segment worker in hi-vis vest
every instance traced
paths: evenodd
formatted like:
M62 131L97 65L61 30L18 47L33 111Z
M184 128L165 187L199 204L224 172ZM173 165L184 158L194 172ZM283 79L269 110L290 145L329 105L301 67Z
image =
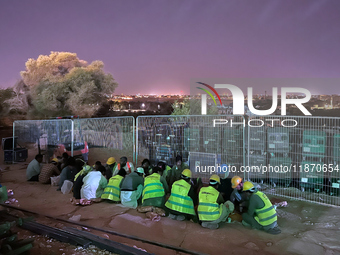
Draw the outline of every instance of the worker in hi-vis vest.
M113 176L117 175L119 170L122 168L126 171L127 174L129 174L133 172L134 172L134 167L132 163L130 162L128 162L127 157L121 157L120 159L120 163L118 164L117 165L114 170L112 176Z
M121 188L122 182L126 174L126 172L124 169L120 169L117 175L114 176L109 179L109 183L108 184L104 190L103 194L102 194L101 198L104 199L114 202L120 202L121 200L121 196L120 198L121 192Z
M194 189L191 183L191 179L192 175L191 171L188 169L183 170L181 175L181 179L173 183L170 196L168 200L165 205L169 211L169 217L176 220L180 220L180 221L193 219L194 222L198 222L195 210L195 205L197 205L197 193L194 192Z
M264 193L257 190L252 182L246 181L243 186L243 191L249 198L249 204L248 211L242 214L242 220L243 218L242 224L245 226L250 226L253 228L265 231L271 234L277 234L282 233L277 223L277 216L276 211L271 202L268 198Z
M220 177L214 173L210 178L208 187L203 187L200 189L199 196L198 215L201 222L201 226L206 228L213 229L217 229L220 223L226 221L230 213L234 212L234 207L233 203L229 201L225 202L222 196L218 190L217 190L220 183Z
M163 171L162 169L158 167L154 167L151 175L147 176L144 181L144 187L142 195L142 206L151 206L163 208L165 203L165 195L166 195L168 191L168 187L167 183L165 179L162 175Z

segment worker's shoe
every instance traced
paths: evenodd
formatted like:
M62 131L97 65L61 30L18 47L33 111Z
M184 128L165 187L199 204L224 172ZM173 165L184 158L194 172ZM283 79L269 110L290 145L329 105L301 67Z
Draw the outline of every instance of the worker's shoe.
M266 230L267 233L272 234L274 235L279 234L281 233L281 229L279 227L276 227Z
M218 229L219 227L220 226L216 223L202 222L202 225L201 226L205 228L214 229Z
M184 221L185 220L185 216L183 215L177 215L176 218L176 220L180 221Z
M246 227L251 227L251 225L246 222L247 221L242 220L242 225Z
M176 215L169 213L169 216L168 217L174 220L176 220L177 216L176 218Z

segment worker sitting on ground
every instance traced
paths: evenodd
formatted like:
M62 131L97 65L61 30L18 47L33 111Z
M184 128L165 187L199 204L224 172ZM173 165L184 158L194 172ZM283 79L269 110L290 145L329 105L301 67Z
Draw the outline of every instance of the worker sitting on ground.
M117 175L119 170L121 169L121 168L125 170L127 174L129 174L133 172L134 171L134 167L132 163L130 162L128 162L127 157L121 157L120 159L120 163L116 165L115 169L112 175L113 176Z
M168 184L171 189L173 183L178 180L180 180L182 171L189 168L183 161L182 163L182 158L179 154L176 158L176 165L173 166L171 170L169 170L166 179Z
M64 152L62 155L62 157L60 161L60 168L61 170L65 168L67 166L69 157L70 157L67 152Z
M144 181L143 174L144 176L144 170L142 167L138 167L135 172L133 172L130 174L125 176L125 177L122 182L121 189L121 202L123 206L131 208L136 209L138 205L141 201L141 197L143 189Z
M218 188L218 190L222 195L222 196L225 201L229 200L231 195L233 191L231 180L232 179L228 178L229 176L229 172L228 168L225 172L223 169L225 169L226 165L224 164L221 165L221 170L219 171L222 175L224 172L224 178L222 178L220 179L221 183Z
M194 208L197 203L197 194L195 194L193 186L191 184L191 179L192 173L188 168L182 171L181 180L174 182L171 190L171 194L168 200L165 205L169 210L169 217L173 219L180 220L180 221L193 219L194 222L198 222L195 210Z
M89 172L93 170L94 169L90 166L85 164L80 172L77 173L74 179L73 192L73 197L76 199L81 199L81 194L80 193L83 183L83 179Z
M163 208L165 203L165 196L168 191L168 186L165 179L162 176L163 171L162 169L158 167L154 167L151 175L147 176L144 181L144 185L142 201L142 206L151 206Z
M36 158L32 160L27 167L26 173L27 181L39 181L39 176L42 166L43 155L39 154L38 154L34 157Z
M157 166L161 168L163 171L162 177L163 176L166 180L168 172L168 171L172 170L170 169L172 168L164 163L165 162L159 161L157 164Z
M100 198L103 193L105 188L107 185L107 181L105 177L103 176L103 172L98 171L94 168L92 172L91 170L83 179L83 184L81 190L81 198L91 199Z
M107 161L105 167L106 168L105 177L109 180L113 175L114 169L115 169L117 165L116 161L114 157L109 157ZM96 164L98 162L97 160Z
M102 199L106 199L115 202L120 202L121 200L120 195L122 182L126 174L126 172L124 169L120 169L117 175L111 177L108 184L104 190L104 192L101 197Z
M242 224L246 226L250 226L253 228L265 231L272 234L277 234L282 233L277 224L277 215L275 209L270 201L266 195L255 188L253 183L246 181L243 186L243 191L249 198L249 207L247 213L243 213L242 216L243 219Z
M233 191L230 196L230 200L235 206L235 210L240 212L241 214L243 210L243 209L248 207L248 199L246 195L242 191L243 186L243 182L242 178L238 176L234 176L231 180L231 186L232 184Z
M225 202L221 194L217 190L220 183L220 177L216 174L211 176L209 182L209 187L201 187L199 194L199 201L198 212L199 220L202 221L201 226L206 228L213 229L217 229L220 223L226 221L230 213L234 212L234 205L229 201Z
M152 169L150 161L148 159L144 159L141 164L141 166L144 170L145 176L149 176L148 175L152 174Z
M73 182L76 174L78 173L77 170L76 165L76 161L74 157L69 157L67 161L67 166L62 169L60 176L59 184L59 188L56 190L61 190L61 188L66 180Z
M43 184L47 184L51 183L51 177L60 175L60 172L57 166L58 163L58 159L54 157L50 163L43 166L39 175L39 182Z

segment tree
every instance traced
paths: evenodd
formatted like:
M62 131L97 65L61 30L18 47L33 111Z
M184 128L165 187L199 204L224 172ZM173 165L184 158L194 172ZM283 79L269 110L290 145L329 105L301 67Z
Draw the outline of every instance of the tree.
M64 52L53 52L53 50L49 56L44 55L40 55L36 60L31 58L25 63L26 69L25 71L21 71L20 73L24 83L28 86L31 87L37 86L43 79L55 79L62 78L66 74L72 69L76 67L83 67L87 66L87 61L79 60L76 53Z
M24 80L20 80L16 82L16 83L11 91L12 91L12 96L8 97L4 102L7 106L7 113L13 113L25 115L28 111L31 106L32 106L31 101L29 90L29 89L23 81Z
M32 101L31 113L41 115L55 116L62 115L77 115L86 117L90 117L107 101L108 95L113 93L115 89L118 85L115 81L111 74L107 74L103 71L104 65L102 61L95 61L88 65L86 61L79 60L75 53L63 52L52 52L49 56L40 55L37 60L29 59L26 63L26 71L21 72L22 79L28 90L25 94Z
M172 103L173 111L171 115L201 115L201 100L197 99L187 99L182 102L179 102L176 100L173 105ZM218 114L218 110L216 106L214 105L209 106L208 104L207 111L207 115L216 115Z
M12 88L8 88L6 89L0 89L0 111L1 115L5 115L8 111L9 105L7 102L7 101L12 99L15 95L15 93Z

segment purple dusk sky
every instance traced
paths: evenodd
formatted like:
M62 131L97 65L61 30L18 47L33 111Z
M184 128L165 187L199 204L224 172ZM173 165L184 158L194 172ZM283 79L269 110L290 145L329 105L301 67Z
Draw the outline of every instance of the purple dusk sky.
M247 0L215 1L187 0L137 0L133 1L113 0L71 0L46 1L46 0L15 1L3 0L0 5L0 88L12 86L18 80L28 58L36 58L41 54L47 55L52 51L67 51L77 53L79 58L87 61L102 60L105 64L105 71L110 72L120 85L115 92L129 94L150 94L190 93L190 79L196 78L338 78L340 69L340 0L334 0ZM339 84L323 86L311 85L308 89L314 94L340 94ZM261 93L272 88L256 86L254 92Z

